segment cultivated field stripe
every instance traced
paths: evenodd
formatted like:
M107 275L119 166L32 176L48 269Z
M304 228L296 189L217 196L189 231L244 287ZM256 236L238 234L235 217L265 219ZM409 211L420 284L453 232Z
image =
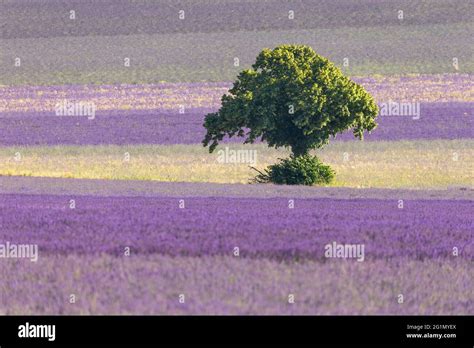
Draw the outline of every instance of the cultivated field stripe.
M0 288L0 314L40 315L49 314L178 314L257 314L354 315L358 314L453 315L469 314L474 312L474 300L472 296L472 268L469 260L434 261L430 260L418 261L402 259L388 261L379 260L360 263L343 260L333 260L324 264L316 262L284 263L269 260L245 259L228 256L221 256L197 258L173 257L157 255L135 255L129 257L97 256L45 256L37 265L28 261L6 260ZM68 303L72 292L78 300L75 304ZM397 303L399 294L404 294L404 304ZM294 294L294 304L288 304L289 294ZM185 294L185 303L179 303L179 294Z
M292 199L327 198L336 199L406 199L415 200L419 199L428 200L474 200L474 188L458 188L454 187L443 190L426 190L369 188L365 189L338 187L309 187L263 184L248 185L244 184L232 184L148 181L132 180L116 180L82 179L35 177L9 176L0 176L0 194L49 194L54 195L97 196L148 197L230 197L267 198L278 197Z

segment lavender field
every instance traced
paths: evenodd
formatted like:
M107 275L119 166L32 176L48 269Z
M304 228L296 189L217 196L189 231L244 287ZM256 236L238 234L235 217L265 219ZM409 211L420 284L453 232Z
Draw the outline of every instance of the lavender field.
M205 130L202 126L205 114L216 111L220 104L220 97L231 86L226 83L188 83L133 86L113 86L23 87L0 88L0 106L2 125L0 132L0 145L44 145L71 144L86 145L111 144L199 144L204 136ZM366 140L467 139L474 137L474 112L474 80L471 75L451 75L413 77L389 79L359 78L355 79L372 92L379 104L387 103L395 99L408 102L413 97L419 105L418 115L380 115L378 130L366 136ZM55 115L54 105L64 100L93 102L98 108L93 117L71 117ZM354 140L350 134L343 134L338 140Z
M297 209L288 209L288 199L261 198L195 197L186 198L156 197L102 197L80 196L75 199L76 208L69 209L69 196L27 195L4 195L1 205L4 238L23 243L37 244L44 254L95 253L120 254L124 246L133 245L134 252L141 254L156 253L175 256L200 256L230 254L234 247L239 246L242 256L282 259L299 259L324 260L323 250L325 245L334 241L344 242L354 240L366 245L367 258L371 259L401 257L409 257L417 259L450 257L453 245L462 250L460 258L469 258L474 224L469 218L473 208L473 202L460 200L406 200L403 209L398 208L398 200L356 199L300 199L296 201ZM40 231L28 231L31 225L43 226ZM184 201L184 208L180 208L180 200ZM241 224L244 219L245 227Z
M65 117L59 121L49 112L29 112L7 113L3 114L0 144L5 146L22 145L73 145L126 144L199 144L205 135L205 131L202 127L205 114L215 111L215 109L191 109L183 114L175 113L159 109L126 111L122 110L106 110L96 113L93 123L86 117L78 119ZM420 105L420 119L402 116L388 116L379 120L379 129L375 132L366 136L366 141L387 140L446 139L469 139L473 137L473 129L474 103L453 102L449 103L424 103ZM352 134L344 134L336 140L354 141ZM233 142L242 142L239 138L228 139Z
M470 313L474 308L474 301L469 294L472 287L473 223L471 218L473 206L472 193L460 200L433 191L434 198L423 200L415 198L418 193L400 192L390 199L391 191L372 193L375 198L315 198L325 195L318 191L312 194L317 197L296 199L294 209L289 209L288 203L298 190L292 189L273 198L265 198L265 192L246 192L254 198L234 198L214 192L215 196L177 197L155 193L146 197L128 194L124 196L82 195L71 192L67 195L25 194L2 194L1 215L3 238L18 243L37 244L40 251L38 263L8 261L10 272L5 273L7 281L2 282L2 292L16 294L4 303L6 313L65 313L230 314L368 314L411 314ZM332 260L324 257L324 246L334 241L365 244L364 260ZM397 304L397 295L410 294L405 305ZM297 299L295 306L287 304L288 294L294 294ZM66 301L74 293L80 300L73 306ZM23 181L22 187L36 188L33 180ZM180 305L177 297L184 293L189 302ZM82 184L100 189L101 184L91 182ZM426 288L425 283L434 284L435 294ZM399 209L397 197L403 197L404 207ZM453 247L459 248L460 256L453 256ZM70 198L75 200L75 209L70 209ZM34 291L37 297L27 296L39 284ZM135 184L129 183L126 187L133 190ZM47 294L51 291L57 293L53 298Z
M290 1L225 0L205 1L100 1L45 0L32 2L7 0L1 2L0 63L0 315L45 314L276 314L334 315L375 314L416 314L453 315L474 313L474 80L473 7L470 1ZM238 73L253 63L260 50L283 43L309 44L370 93L379 107L378 126L359 143L349 131L334 138L326 148L314 152L337 171L333 184L311 187L248 183L256 173L249 166L261 169L288 155L287 149L271 150L262 141L243 146L241 138L227 139L217 148L256 151L255 163L222 161L202 147L205 114L216 112ZM88 106L92 114L59 115L58 106L67 101ZM353 246L350 256L337 256L337 247ZM30 249L22 254L12 250L20 246Z

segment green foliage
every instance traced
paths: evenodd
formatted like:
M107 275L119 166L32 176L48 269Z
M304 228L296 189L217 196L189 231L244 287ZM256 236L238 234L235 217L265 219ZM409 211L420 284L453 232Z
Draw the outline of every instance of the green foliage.
M379 109L371 96L363 87L350 80L330 61L314 52L313 48L302 45L281 45L272 50L266 48L260 53L251 69L242 71L229 93L222 97L222 105L218 112L206 115L204 125L207 130L203 143L212 153L225 136L247 137L243 143L252 143L259 139L268 143L270 147L290 147L293 154L290 158L272 166L255 178L255 182L272 182L278 184L299 184L310 185L330 182L334 176L334 172L316 158L308 154L311 149L320 148L329 142L329 138L350 129L357 138L362 139L364 131L370 131L376 127L375 119Z
M271 165L266 169L264 173L260 172L254 180L255 182L262 183L267 183L269 182L277 184L296 185L328 184L333 180L335 173L329 166L322 164L316 156L307 155L297 156L299 157L292 156L288 159L281 159L281 162L276 164Z
M378 108L374 100L362 87L343 75L335 65L325 58L315 53L311 47L300 45L281 45L272 50L266 48L260 53L251 69L242 71L230 92L222 97L222 106L218 112L206 115L204 126L208 131L202 143L212 152L225 136L239 136L246 137L244 143L252 143L258 139L265 141L272 147L290 147L295 156L306 155L310 149L319 148L328 143L330 137L349 129L353 131L354 136L363 139L363 131L370 131L376 127L375 119L378 113Z

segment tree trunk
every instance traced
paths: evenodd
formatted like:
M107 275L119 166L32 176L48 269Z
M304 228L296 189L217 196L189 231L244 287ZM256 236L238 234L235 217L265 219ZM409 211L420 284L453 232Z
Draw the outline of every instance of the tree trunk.
M291 148L292 152L294 157L298 157L303 156L308 154L309 150L307 147L299 145L292 145Z

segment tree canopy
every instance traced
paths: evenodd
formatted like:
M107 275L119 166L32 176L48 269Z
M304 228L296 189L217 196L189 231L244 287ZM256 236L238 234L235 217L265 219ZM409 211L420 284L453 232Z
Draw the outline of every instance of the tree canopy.
M230 91L222 97L222 105L218 112L206 115L204 125L207 130L203 143L211 153L225 136L235 136L246 137L244 143L252 143L258 139L265 141L272 147L290 147L295 157L307 154L310 149L319 148L328 143L330 137L347 130L351 129L355 137L362 139L364 131L370 131L376 127L375 119L378 113L378 107L371 96L364 88L345 76L332 62L316 53L311 47L303 45L281 45L272 50L264 49L258 56L252 68L241 72Z

